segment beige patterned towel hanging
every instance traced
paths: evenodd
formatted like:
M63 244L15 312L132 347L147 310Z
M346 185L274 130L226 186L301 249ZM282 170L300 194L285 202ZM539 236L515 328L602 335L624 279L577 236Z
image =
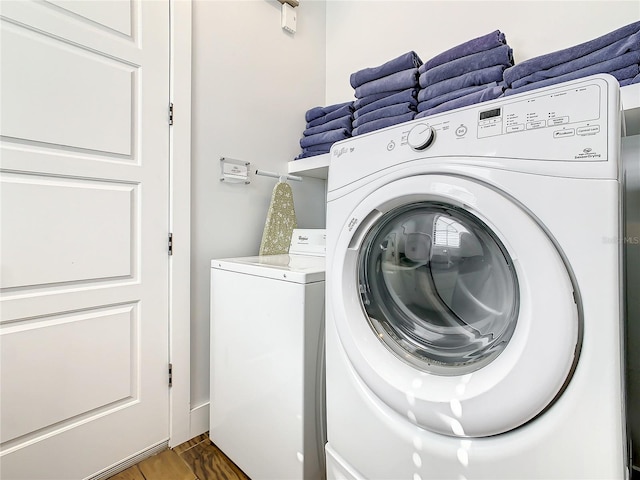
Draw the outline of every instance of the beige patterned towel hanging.
M290 185L285 182L279 182L274 188L271 201L268 212L259 253L261 255L269 255L284 254L288 253L291 237L293 230L297 226L293 198L293 193Z

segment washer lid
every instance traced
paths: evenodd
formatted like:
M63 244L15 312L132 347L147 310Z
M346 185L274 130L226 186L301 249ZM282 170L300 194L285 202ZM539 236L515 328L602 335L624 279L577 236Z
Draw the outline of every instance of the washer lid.
M275 255L255 256L220 259L211 260L211 268L235 272L298 283L311 283L325 280L325 258L316 256L285 254Z

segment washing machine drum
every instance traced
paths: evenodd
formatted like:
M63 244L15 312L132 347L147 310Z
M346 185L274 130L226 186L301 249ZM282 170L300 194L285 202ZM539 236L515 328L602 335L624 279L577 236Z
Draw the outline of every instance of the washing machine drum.
M377 188L362 199L346 217L329 258L331 271L328 294L331 313L344 353L372 396L415 425L434 432L457 437L484 437L504 433L521 427L548 410L564 393L579 359L582 331L580 296L571 268L552 233L523 205L505 193L476 180L458 176L431 174L402 178Z
M371 327L391 352L425 372L459 375L477 370L493 360L507 345L515 329L519 304L519 287L512 261L504 246L478 218L461 209L432 203L408 205L390 212L375 225L364 240L358 263L359 289Z

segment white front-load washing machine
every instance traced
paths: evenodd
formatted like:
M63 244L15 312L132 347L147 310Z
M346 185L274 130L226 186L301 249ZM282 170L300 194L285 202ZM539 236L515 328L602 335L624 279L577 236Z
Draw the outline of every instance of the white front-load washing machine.
M328 186L327 235L327 478L340 479L621 479L628 475L628 452L624 406L619 142L620 126L619 86L612 76L599 75L460 109L342 141L332 147Z

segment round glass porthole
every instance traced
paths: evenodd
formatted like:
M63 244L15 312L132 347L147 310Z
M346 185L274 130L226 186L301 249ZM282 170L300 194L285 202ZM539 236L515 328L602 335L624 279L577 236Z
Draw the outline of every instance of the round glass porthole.
M399 358L422 371L443 375L457 375L472 372L489 363L503 351L515 330L519 307L519 288L512 261L505 247L484 222L462 208L431 202L420 202L399 207L386 213L366 234L358 258L358 282L362 304L372 328L382 343Z

